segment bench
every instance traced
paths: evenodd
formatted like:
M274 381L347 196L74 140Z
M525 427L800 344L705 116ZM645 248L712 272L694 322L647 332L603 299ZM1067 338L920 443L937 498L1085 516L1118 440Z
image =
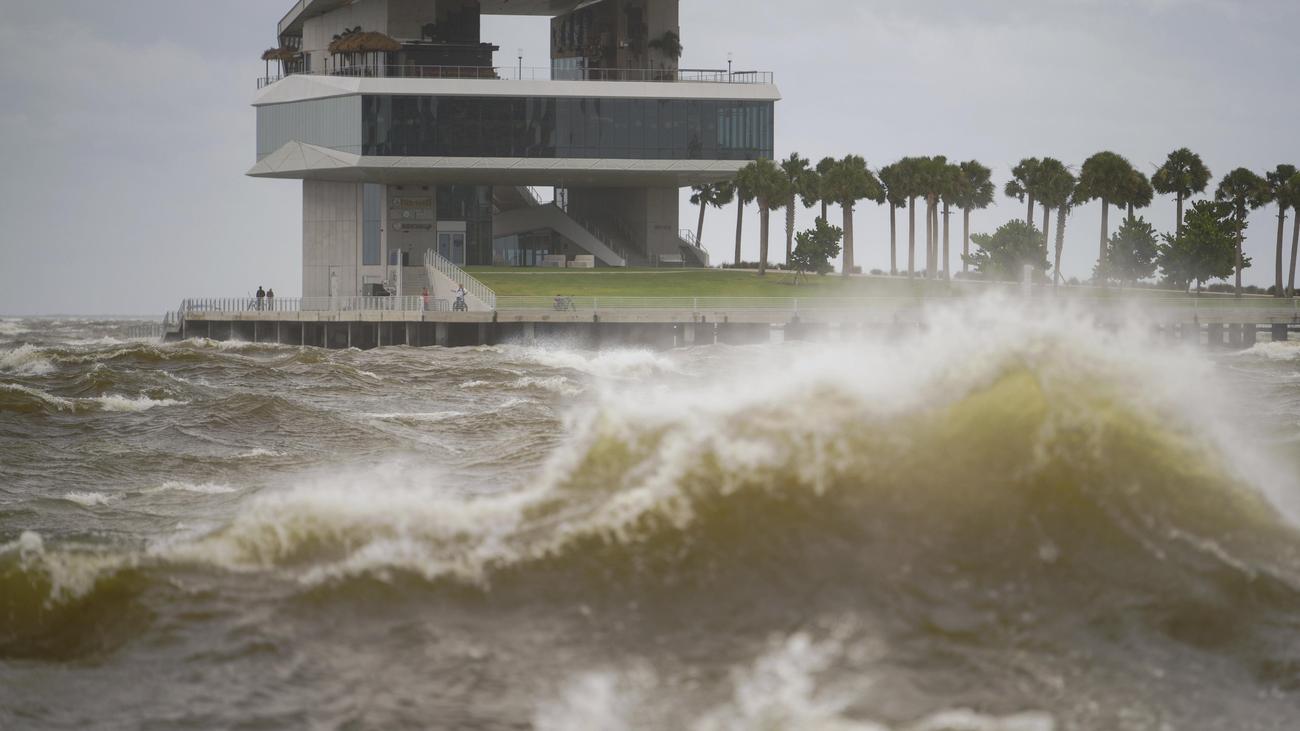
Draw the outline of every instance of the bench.
M568 265L569 268L582 269L592 269L596 268L595 255L576 255Z
M548 255L543 258L541 266L544 268L565 268L567 263L567 257L563 255Z
M683 256L679 254L673 254L671 255L659 255L658 260L659 266L669 265L685 267L685 261Z

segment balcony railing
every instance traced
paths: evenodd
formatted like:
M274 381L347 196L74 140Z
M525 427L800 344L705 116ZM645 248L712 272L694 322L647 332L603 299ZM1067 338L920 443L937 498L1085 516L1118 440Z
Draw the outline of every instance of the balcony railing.
M558 70L547 67L438 66L365 64L348 66L338 66L296 74L271 75L258 79L258 89L263 88L292 75L303 75L364 78L496 80L523 81L591 81L768 84L774 83L774 73L762 71L735 71L707 69L614 69L598 68Z

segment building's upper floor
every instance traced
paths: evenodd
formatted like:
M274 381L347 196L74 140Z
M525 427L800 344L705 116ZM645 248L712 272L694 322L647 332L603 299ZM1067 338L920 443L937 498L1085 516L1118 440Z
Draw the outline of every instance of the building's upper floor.
M299 0L277 27L278 46L265 52L266 76L259 80L259 88L296 74L399 78L624 81L679 81L772 84L771 73L731 69L679 69L682 48L678 0ZM482 38L481 17L494 14L550 16L550 67L523 69L522 64L493 67L493 54L499 48Z

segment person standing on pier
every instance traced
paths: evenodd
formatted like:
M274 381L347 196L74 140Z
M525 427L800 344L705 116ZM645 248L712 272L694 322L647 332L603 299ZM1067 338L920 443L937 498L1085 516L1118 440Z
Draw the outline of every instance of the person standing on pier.
M274 311L274 297L275 297L273 289L268 288L266 295L266 304L269 311Z
M264 301L266 294L263 288L259 284L256 294L256 309L260 312L263 308Z
M422 310L427 312L429 301L429 291L427 287L424 287L422 294Z

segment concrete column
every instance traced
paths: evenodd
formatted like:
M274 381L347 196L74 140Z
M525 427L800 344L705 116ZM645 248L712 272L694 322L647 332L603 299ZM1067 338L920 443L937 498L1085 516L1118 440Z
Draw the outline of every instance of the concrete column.
M353 340L353 324L350 320L347 324L347 346L350 350L352 348Z
M448 347L449 341L449 328L447 323L440 322L435 324L435 345L439 347Z
M1257 329L1255 323L1246 323L1242 325L1242 340L1243 347L1248 348L1253 347L1257 342Z
M1221 348L1224 344L1224 326L1220 323L1212 323L1207 325L1208 341L1209 348Z
M1288 339L1288 326L1284 323L1275 323L1271 325L1271 339L1275 342L1286 342Z
M488 331L489 327L487 323L479 323L477 330L477 346L483 346L488 344Z
M686 323L682 325L681 340L683 346L688 347L694 346L696 341L696 323Z
M1232 323L1228 325L1228 340L1230 348L1242 348L1242 324Z
M528 322L523 324L523 339L526 345L534 345L536 342L536 323Z

